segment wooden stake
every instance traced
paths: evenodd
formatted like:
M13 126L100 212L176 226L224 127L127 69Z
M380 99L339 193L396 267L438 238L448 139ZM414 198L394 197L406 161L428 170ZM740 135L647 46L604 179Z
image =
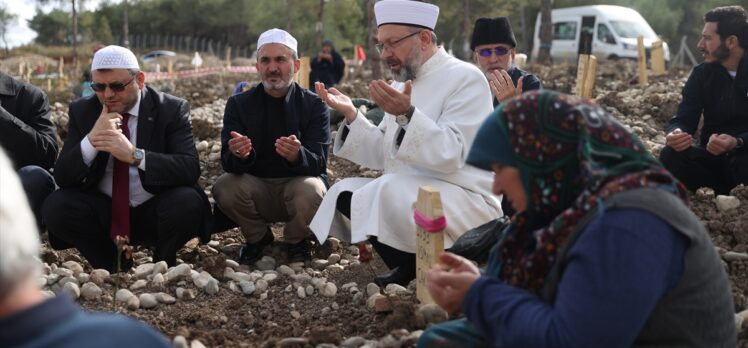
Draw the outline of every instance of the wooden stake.
M638 50L638 68L639 86L646 86L648 83L646 56L644 45L643 36L639 36L637 40Z
M653 76L657 76L664 75L666 71L665 70L665 64L663 46L663 42L658 40L652 43L651 54L651 67Z
M576 85L574 88L574 93L579 96L586 98L592 98L595 81L596 71L596 57L593 55L580 54L579 57L577 74Z
M301 57L301 65L297 75L297 80L299 84L304 88L309 88L309 84L310 62L310 57Z
M424 231L420 226L416 226L416 262L417 298L423 304L434 303L426 287L426 276L429 269L437 262L437 258L440 253L444 251L444 238L443 231L431 232ZM437 218L443 215L442 205L439 191L426 185L419 188L417 203L415 203L415 208L429 218Z
M226 69L231 68L231 46L228 46L226 50L225 63Z

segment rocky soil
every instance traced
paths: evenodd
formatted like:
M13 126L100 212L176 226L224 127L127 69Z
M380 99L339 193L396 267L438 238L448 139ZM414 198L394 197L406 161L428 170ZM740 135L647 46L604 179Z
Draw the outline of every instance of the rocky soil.
M113 275L101 270L94 270L73 250L54 252L45 245L43 256L45 271L40 283L48 291L67 291L87 309L119 312L142 320L157 328L178 347L335 347L391 347L412 346L427 324L447 320L447 314L434 306L419 306L412 289L393 286L382 289L370 282L374 275L387 270L378 257L367 263L360 262L358 248L333 239L315 248L313 261L306 264L286 262L284 249L279 241L266 250L266 257L250 267L233 262L244 239L236 228L213 236L213 241L201 246L194 239L178 254L180 265L170 268L162 263L152 263L150 250L140 248L135 254L135 267L127 272ZM628 62L602 63L598 68L595 99L639 136L653 153L658 154L664 143L663 126L676 110L688 71L673 70L665 77L651 77L649 86L641 87L628 83L635 75L635 66ZM736 312L748 306L748 188L741 186L733 190L730 196L715 196L711 190L703 189L691 196L691 207L707 228L721 256L731 282ZM196 145L200 155L202 171L200 180L208 195L213 183L222 172L220 164L220 132L224 107L235 83L247 77L239 75L217 75L208 77L156 83L158 87L190 101ZM576 77L574 67L566 65L548 67L532 65L526 69L537 74L548 88L570 92ZM343 159L331 156L328 169L333 183L350 176L379 176L379 172L360 167ZM53 106L53 118L63 138L67 123L66 105L58 103ZM365 80L339 86L340 90L354 97L367 97ZM282 223L272 226L277 241L282 238ZM748 346L748 340L742 338L741 345Z

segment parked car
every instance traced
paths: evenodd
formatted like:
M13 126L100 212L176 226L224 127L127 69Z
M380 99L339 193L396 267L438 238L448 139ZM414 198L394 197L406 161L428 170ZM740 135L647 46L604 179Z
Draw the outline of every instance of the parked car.
M169 57L173 57L176 56L176 53L172 51L164 50L155 50L157 51L152 51L145 54L141 56L141 60L146 63L157 58L165 56Z
M600 59L618 59L622 58L633 59L638 59L637 38L643 35L645 48L649 56L652 43L660 39L643 17L636 10L625 7L609 5L595 5L556 9L552 9L551 16L553 27L553 39L551 49L551 56L556 61L576 62L579 53L590 52ZM533 49L531 55L533 60L537 58L540 45L539 31L542 16L538 13L536 21ZM667 62L671 58L667 43L663 42L664 57Z

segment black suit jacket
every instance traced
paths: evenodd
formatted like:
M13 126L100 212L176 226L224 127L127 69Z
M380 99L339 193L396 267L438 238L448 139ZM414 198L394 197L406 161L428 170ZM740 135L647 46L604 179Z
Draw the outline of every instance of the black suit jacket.
M57 157L58 147L56 139L56 129L50 118L48 100L46 94L37 87L14 79L0 71L0 134L0 144L6 151L14 163L16 169L28 165L36 165L48 170L52 168Z
M192 186L202 195L205 205L205 217L201 237L203 241L209 240L209 226L212 221L210 206L204 192L197 184L200 175L199 158L194 144L188 104L185 100L160 92L147 86L141 98L138 120L136 146L145 150L146 171L138 170L144 190L156 195L178 186ZM90 167L85 164L81 150L80 142L92 129L102 110L102 106L97 97L95 95L77 100L70 104L70 118L68 134L55 167L54 175L58 185L62 188L77 187L85 189L97 189L98 182L103 178L110 155L106 152L99 152Z

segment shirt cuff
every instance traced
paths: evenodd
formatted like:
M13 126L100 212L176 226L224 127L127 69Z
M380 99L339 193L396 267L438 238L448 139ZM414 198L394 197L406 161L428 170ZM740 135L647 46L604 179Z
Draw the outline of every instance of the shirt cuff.
M138 166L139 169L143 171L147 170L146 169L146 161L145 150L144 151L144 156L143 158Z
M95 148L91 143L87 136L82 139L80 144L81 148L82 157L85 164L90 167L98 152Z

